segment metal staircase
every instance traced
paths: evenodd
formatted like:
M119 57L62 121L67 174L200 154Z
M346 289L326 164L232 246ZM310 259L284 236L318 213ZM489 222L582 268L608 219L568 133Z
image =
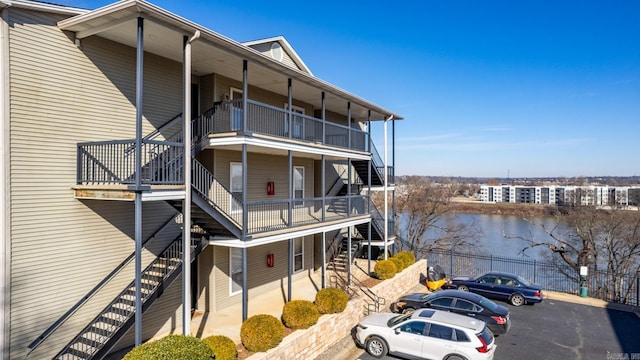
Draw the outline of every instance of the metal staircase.
M371 172L371 186L384 186L384 164L377 150L373 144L371 144L371 155L372 153L371 163L367 160L352 160L351 163L359 177L360 177L365 185L369 185L368 182L369 167ZM393 167L389 166L388 169L388 175L390 179L393 179Z
M135 307L135 282L132 282L102 311L61 351L53 358L57 360L85 360L104 357L134 323ZM151 305L181 272L182 268L182 239L178 238L167 247L142 273L142 304L143 312ZM206 242L197 240L191 244L192 260L206 247Z

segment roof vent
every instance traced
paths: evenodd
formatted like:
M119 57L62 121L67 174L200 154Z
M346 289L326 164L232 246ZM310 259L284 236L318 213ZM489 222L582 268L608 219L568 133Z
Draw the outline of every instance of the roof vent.
M282 48L278 42L275 42L271 44L271 56L275 59L279 61L282 61L283 59L283 52Z

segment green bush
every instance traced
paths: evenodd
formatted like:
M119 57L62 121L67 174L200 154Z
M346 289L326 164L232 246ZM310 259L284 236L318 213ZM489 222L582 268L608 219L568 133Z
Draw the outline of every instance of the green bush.
M237 350L236 345L233 340L225 336L221 335L213 335L202 340L209 345L214 354L216 360L235 360L237 357Z
M396 254L396 257L402 258L404 262L404 268L406 268L414 264L415 262L415 256L412 252L408 251L403 251Z
M393 262L396 267L396 272L398 273L405 269L405 260L401 257L395 256L391 258L388 259L392 262Z
M376 262L374 269L375 274L377 278L383 280L393 278L397 272L397 268L393 261L389 260L382 260Z
M244 321L241 327L241 332L240 334L242 343L250 352L264 352L275 347L281 342L284 337L284 326L280 320L271 315L264 314L260 314L250 317Z
M318 320L321 315L316 305L312 302L305 300L293 300L286 303L283 308L282 318L285 326L292 329L305 329L317 323Z
M317 292L315 299L315 303L318 309L321 314L328 314L339 313L343 311L346 307L349 300L348 296L343 290L336 288L324 288Z
M209 360L213 359L214 354L209 346L203 341L192 336L174 335L170 335L158 340L146 343L136 347L124 356L123 360L171 360L176 359Z

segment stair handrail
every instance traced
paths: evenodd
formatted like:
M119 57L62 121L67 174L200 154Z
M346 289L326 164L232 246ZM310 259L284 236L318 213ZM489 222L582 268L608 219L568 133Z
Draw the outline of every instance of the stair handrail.
M192 158L193 170L192 188L210 204L215 209L239 227L242 227L242 213L234 214L233 215L231 209L235 207L243 210L242 201L234 196L231 191L226 188L204 165L194 158ZM228 201L215 201L211 199L208 193L210 188L215 188L217 193L219 190ZM228 202L228 209L221 208L221 204Z
M370 299L374 302L375 309L376 313L380 311L380 306L386 304L386 299L378 295L355 276L351 275L351 281L362 293L364 295Z
M55 322L48 328L37 338L27 346L27 354L31 353L34 350L50 336L72 316L81 307L89 300L112 279L127 265L135 258L135 252L133 252L83 297ZM161 227L142 243L143 246L153 239L172 222L175 221L180 214L176 213L167 221Z
M380 178L385 184L384 173L384 169L385 165L375 146L372 141L370 148L372 156L372 161L373 167L376 172ZM393 167L389 166L390 171L388 176L393 179Z

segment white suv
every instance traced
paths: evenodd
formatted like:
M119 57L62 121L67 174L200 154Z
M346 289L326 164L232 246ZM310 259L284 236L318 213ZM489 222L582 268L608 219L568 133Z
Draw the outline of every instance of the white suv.
M400 315L389 313L380 313L367 316L356 326L354 337L358 345L365 348L370 355L376 358L381 358L390 353L396 355L414 358L453 360L480 360L493 359L496 347L494 343L494 337L483 321L452 313L433 309L419 309L411 313Z

